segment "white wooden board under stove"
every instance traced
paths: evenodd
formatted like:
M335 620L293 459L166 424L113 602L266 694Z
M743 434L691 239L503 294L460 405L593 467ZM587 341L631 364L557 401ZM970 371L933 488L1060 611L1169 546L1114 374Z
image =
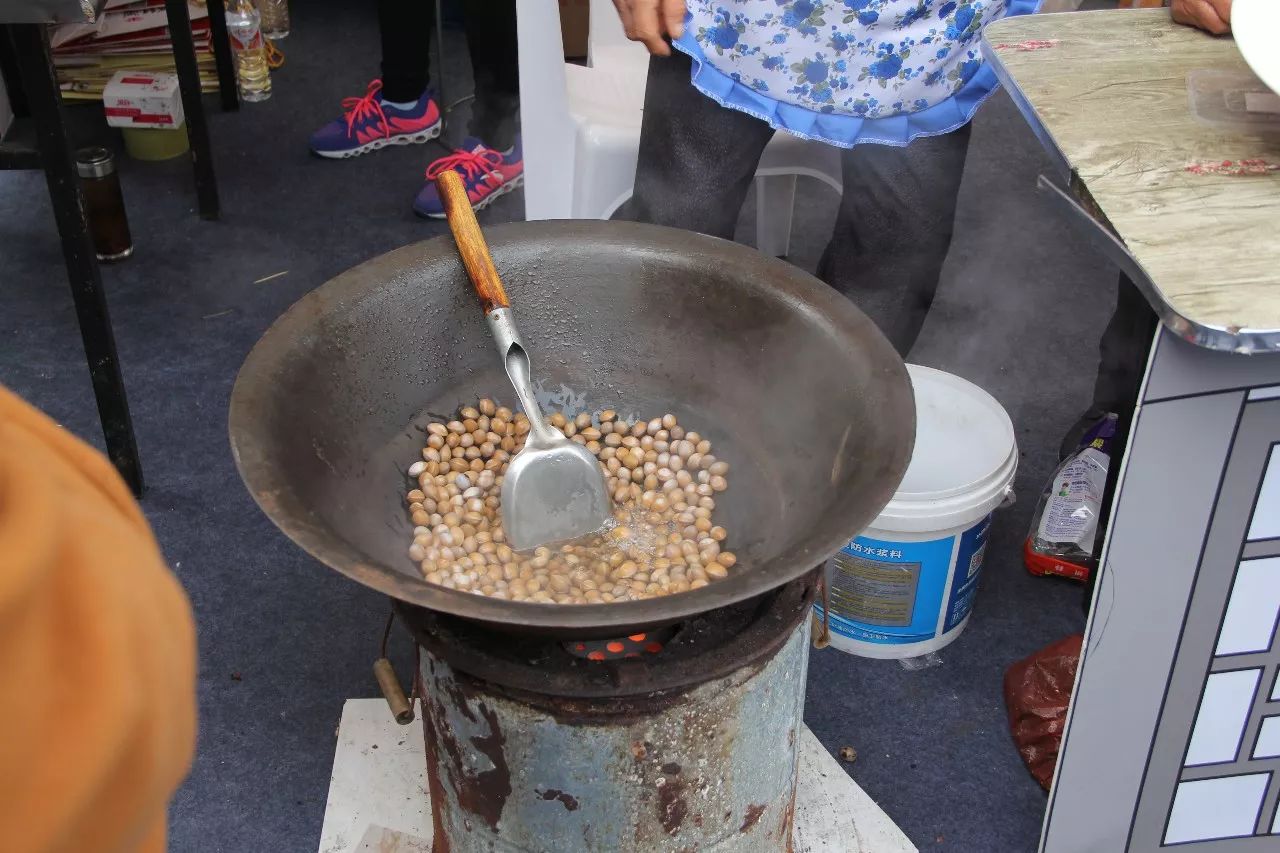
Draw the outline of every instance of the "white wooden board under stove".
M344 706L318 853L431 853L431 815L425 775L421 718L406 727L394 723L383 699L350 699ZM800 742L800 760L794 840L794 853L917 853L917 849L879 807L855 784L805 726Z

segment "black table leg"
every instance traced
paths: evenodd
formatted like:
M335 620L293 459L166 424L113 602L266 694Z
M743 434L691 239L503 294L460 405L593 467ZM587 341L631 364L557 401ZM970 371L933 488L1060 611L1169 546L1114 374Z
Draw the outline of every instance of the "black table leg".
M239 109L239 99L234 60L226 24L224 0L206 0L211 30L211 38L219 83L219 90L223 111L234 111Z
M1099 512L1099 527L1108 536L1112 507L1141 391L1141 384L1151 349L1160 328L1158 317L1132 280L1126 274L1120 273L1116 308L1103 335L1098 379L1095 389L1095 404L1104 406L1118 415L1112 451ZM1084 598L1084 608L1087 614L1091 604L1098 573L1095 569L1087 579Z
M444 142L449 139L449 117L452 107L448 99L444 70L445 66L444 55L444 38L443 33L444 25L442 0L434 0L434 33L436 64L435 86L442 122L440 137L440 141Z
M4 87L7 94L11 109L15 117L25 117L30 115L26 105L26 97L22 87L19 83L20 76L16 58L16 49L12 44L7 28L0 24L0 87Z
M45 26L41 24L14 24L9 27L29 109L35 125L54 215L59 231L83 343L102 424L108 455L136 496L143 492L143 477L103 288L87 221L84 202L75 170L73 150L67 135Z
M166 0L166 9L175 62L184 109L194 171L199 213L203 219L216 220L219 215L219 201L201 92L198 68L186 0Z

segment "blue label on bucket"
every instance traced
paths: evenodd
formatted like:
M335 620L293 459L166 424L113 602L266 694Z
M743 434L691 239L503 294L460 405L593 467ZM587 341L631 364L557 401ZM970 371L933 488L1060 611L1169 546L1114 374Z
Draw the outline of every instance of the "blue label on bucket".
M909 644L936 638L953 557L957 560L956 576L947 602L942 634L956 627L971 611L980 576L990 515L961 534L922 542L897 542L859 536L832 559L829 575L830 629L837 634L860 641L881 644ZM821 617L822 608L818 605L815 609Z
M847 637L873 643L896 644L921 642L935 637L955 536L923 542L895 542L860 536L833 557L829 589L831 630Z
M972 610L986 550L987 535L992 517L988 516L962 534L957 555L955 574L947 607L947 614L943 629L943 634L951 630L962 622Z

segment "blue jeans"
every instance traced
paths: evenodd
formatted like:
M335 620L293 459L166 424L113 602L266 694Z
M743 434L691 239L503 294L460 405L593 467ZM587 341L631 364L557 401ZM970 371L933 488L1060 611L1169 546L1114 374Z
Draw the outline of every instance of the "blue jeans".
M970 137L969 124L947 135L918 138L905 148L867 143L842 152L843 193L832 235L817 269L818 277L847 296L872 319L904 358L915 342L932 304L953 233L955 213ZM671 57L650 60L634 195L615 218L669 225L730 239L762 153L775 131L768 124L740 111L722 107L690 85L690 58L676 51ZM1121 276L1116 309L1102 337L1093 409L1121 412L1134 404L1155 323L1155 314L1133 284Z
M970 133L967 125L947 135L920 138L905 148L868 144L842 151L843 194L832 236L818 265L818 277L848 297L874 321L904 357L914 343L930 308L949 247ZM677 227L730 239L762 153L775 132L768 124L740 111L722 107L690 85L690 59L679 52L650 62L634 195L616 217Z

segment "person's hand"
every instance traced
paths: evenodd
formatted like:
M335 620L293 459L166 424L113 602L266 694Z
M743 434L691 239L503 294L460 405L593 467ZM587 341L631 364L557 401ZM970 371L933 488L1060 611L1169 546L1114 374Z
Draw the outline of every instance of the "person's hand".
M1173 20L1179 23L1196 27L1217 35L1228 34L1231 29L1230 25L1232 0L1172 0L1171 11Z
M664 36L677 39L682 33L686 7L686 0L613 0L627 37L632 40L642 42L651 54L657 56L668 56L672 51Z

